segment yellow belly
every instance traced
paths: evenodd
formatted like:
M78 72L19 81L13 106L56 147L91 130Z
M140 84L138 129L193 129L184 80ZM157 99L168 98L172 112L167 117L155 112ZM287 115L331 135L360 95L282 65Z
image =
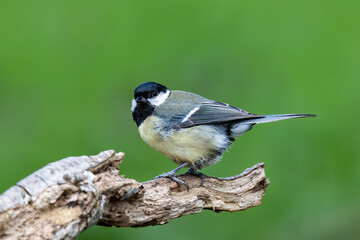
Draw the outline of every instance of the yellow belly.
M151 116L146 119L139 127L139 131L142 139L152 147L165 155L178 164L187 163L194 165L202 161L212 160L214 159L208 159L214 156L214 152L225 149L229 142L226 136L210 126L203 125L177 130L166 130L168 131L161 130L163 120L157 117ZM205 165L211 165L210 163Z

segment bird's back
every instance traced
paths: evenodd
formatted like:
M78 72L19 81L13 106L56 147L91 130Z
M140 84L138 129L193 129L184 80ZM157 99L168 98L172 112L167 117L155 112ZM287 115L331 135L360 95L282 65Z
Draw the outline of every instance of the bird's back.
M174 116L180 116L186 114L196 107L200 105L203 102L210 102L211 100L196 94L184 91L175 90L171 92L171 93L164 104L162 104L155 109L154 114L160 117L166 118L170 118ZM171 113L170 115L168 114Z

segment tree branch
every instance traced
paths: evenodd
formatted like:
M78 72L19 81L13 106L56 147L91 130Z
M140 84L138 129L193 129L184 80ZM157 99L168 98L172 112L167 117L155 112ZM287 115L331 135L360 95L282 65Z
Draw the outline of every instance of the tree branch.
M50 164L30 175L0 195L0 237L6 239L73 239L87 228L95 224L108 226L127 227L140 227L167 223L171 219L190 214L199 213L203 208L218 212L223 211L239 211L259 205L269 182L265 175L263 162L245 170L242 174L228 178L206 177L204 185L200 187L200 178L189 175L183 175L179 177L189 185L190 191L169 179L160 179L139 183L134 180L118 175L119 171L118 165L122 162L124 154L109 150L93 156L70 157Z

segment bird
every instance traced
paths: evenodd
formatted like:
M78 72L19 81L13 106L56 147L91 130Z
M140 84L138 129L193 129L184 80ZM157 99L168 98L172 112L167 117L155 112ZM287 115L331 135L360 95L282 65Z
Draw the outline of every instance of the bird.
M228 150L237 137L252 129L256 124L265 123L294 118L315 117L317 115L311 114L285 114L263 115L254 114L237 107L225 103L212 100L191 92L176 90L170 90L164 85L154 82L145 82L135 88L131 108L132 116L138 128L142 140L180 166L168 172L155 177L154 179L163 178L169 178L181 185L184 185L189 191L189 188L186 182L177 177L176 173L183 168L188 168L187 174L195 175L201 178L201 187L205 181L205 175L198 170L219 162L224 152Z

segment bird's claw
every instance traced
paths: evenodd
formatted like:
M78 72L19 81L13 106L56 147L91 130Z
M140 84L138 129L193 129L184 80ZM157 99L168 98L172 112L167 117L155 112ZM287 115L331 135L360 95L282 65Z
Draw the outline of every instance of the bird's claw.
M186 187L188 192L189 190L189 185L188 187L187 183L180 179L174 176L169 177L174 181L178 183L180 185L182 185Z
M199 172L194 168L189 168L187 172L184 174L188 174L200 177L201 181L200 187L203 186L204 182L205 184L205 179L206 175L200 172Z

